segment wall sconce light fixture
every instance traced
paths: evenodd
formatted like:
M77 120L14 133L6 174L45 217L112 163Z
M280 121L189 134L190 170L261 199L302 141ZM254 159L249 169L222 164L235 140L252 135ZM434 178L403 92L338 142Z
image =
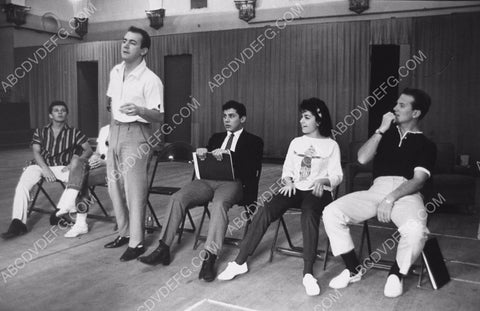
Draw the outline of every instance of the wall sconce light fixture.
M236 8L239 10L239 18L247 22L255 17L255 10L256 0L234 0Z
M157 30L163 26L164 19L165 15L165 9L161 8L160 9L148 10L145 11L149 20L150 20L150 27L151 27Z
M27 12L32 8L25 6L17 5L9 3L4 5L3 10L6 14L7 20L7 22L12 23L13 23L18 26L22 25L26 23L26 16Z
M74 17L74 21L75 31L83 40L83 38L88 32L88 18L78 17Z
M355 12L358 14L360 14L366 10L369 9L369 0L349 0L349 8L350 10Z

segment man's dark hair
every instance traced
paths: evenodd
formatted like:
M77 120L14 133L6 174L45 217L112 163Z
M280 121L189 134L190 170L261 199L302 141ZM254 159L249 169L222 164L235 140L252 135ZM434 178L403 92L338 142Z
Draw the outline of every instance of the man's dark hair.
M65 107L67 113L67 115L69 111L68 107L65 102L61 101L52 101L50 105L49 106L48 110L49 114L51 114L53 110L53 107L56 106L61 106Z
M429 95L425 92L423 90L410 88L406 88L400 93L411 96L415 99L414 100L412 104L412 109L421 111L421 116L420 114L419 120L423 119L429 110L431 103L431 99Z
M146 48L150 49L151 43L151 39L149 35L145 30L134 26L130 26L128 30L128 32L137 33L141 35L142 36L141 47L142 48Z
M299 107L300 112L310 111L315 118L317 123L319 123L319 131L322 136L327 137L331 137L332 133L331 134L332 128L332 124L328 108L325 103L325 102L317 98L309 98L311 99L306 99L302 101Z
M224 111L230 109L235 109L238 114L241 117L239 118L246 116L246 107L241 103L237 102L233 100L229 100L231 101L227 101L222 107L222 111Z

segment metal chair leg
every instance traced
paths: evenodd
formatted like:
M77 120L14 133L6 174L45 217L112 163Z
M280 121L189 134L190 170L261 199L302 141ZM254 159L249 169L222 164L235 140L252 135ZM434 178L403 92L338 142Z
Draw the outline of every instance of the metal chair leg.
M369 241L366 243L370 244L366 247L368 247L368 255L372 254L371 253L370 249L371 249L369 238L369 235L368 224L366 220L363 224L362 232L359 250L359 254L358 256L360 259L363 258L363 250L365 242L365 238L366 239Z
M189 209L188 211L187 209L187 215L191 226L193 231L193 233L196 229L192 216Z
M281 223L281 220L284 218L282 217L278 220L277 225L277 227L275 231L274 237L272 242L272 246L271 246L269 262L272 262L273 260L274 253L276 249L276 245L279 231Z
M246 237L249 227L251 223L251 222L250 218L249 220L247 220L243 234L242 239L242 240Z
M157 217L155 212L154 211L153 207L150 203L149 208L151 213L154 219L156 224L157 224L158 228L161 228L162 227Z
M105 217L110 217L110 216L101 202L94 190L95 190L95 186L92 186L90 189L90 193L95 199L102 211Z
M190 209L187 209L185 214L183 215L181 224L177 232L178 232L179 237L178 235L177 243L180 244L182 236L184 231L195 232L196 228L192 217L190 211ZM191 229L185 229L185 225L186 219L188 217L191 227Z
M45 189L42 188L44 187L40 187L40 191L44 194L48 201L52 204L55 209L56 211L57 209L57 207L55 203L48 194Z
M329 255L330 248L331 248L329 239L327 236L327 246L325 252L323 263L323 268L324 272L326 270L326 266Z
M290 248L295 248L295 247L292 242L290 236L289 232L284 219L285 218L281 217L280 220L282 224L284 231L285 234Z
M206 215L210 216L210 214L208 208L208 204L204 205L204 212L203 210L201 221L197 232L195 236L195 240L194 242L193 249L196 250L198 246L198 241L200 240L200 236L203 225L205 218Z
M177 231L178 235L177 243L180 244L183 233L185 231L194 233L196 230L196 228L192 217L190 211L190 209L187 209L185 214L183 215L181 224ZM190 223L191 229L186 229L185 227L185 223L188 216L188 218Z
M41 186L43 184L43 180L36 184L37 188L35 192L35 194L33 200L32 200L28 209L27 217L29 217L32 212L37 199L40 192Z
M372 252L371 241L369 232L368 223L366 226L366 232L367 242L367 246L368 254L370 255Z
M422 250L421 257L421 261L420 270L418 278L417 287L422 287L423 276L425 268L425 264L423 251Z
M178 230L178 233L177 244L180 244L184 229L186 217L186 214L185 214L182 218L182 221ZM188 209L187 209L186 213L190 212L188 210Z

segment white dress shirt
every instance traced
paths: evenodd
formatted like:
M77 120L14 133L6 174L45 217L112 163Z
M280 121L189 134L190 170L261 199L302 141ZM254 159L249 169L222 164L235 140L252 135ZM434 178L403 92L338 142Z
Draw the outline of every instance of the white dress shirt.
M106 125L100 129L97 139L97 143L96 152L101 155L104 155L106 160L107 155L108 147L107 143L109 135L109 129L110 125Z
M120 112L120 108L123 104L130 103L149 109L156 109L163 113L164 109L163 99L164 87L159 77L146 66L145 59L123 79L125 68L125 62L120 63L113 68L110 73L110 79L107 94L112 100L111 106L113 118L118 121L126 123L137 121L147 123L149 123L139 116L129 116Z
M234 137L233 138L232 144L229 150L230 150L233 152L235 151L236 145L240 136L243 131L243 128L233 133ZM224 140L221 146L221 149L226 149L226 147L229 137L232 133L233 132L228 131L227 130L227 135Z

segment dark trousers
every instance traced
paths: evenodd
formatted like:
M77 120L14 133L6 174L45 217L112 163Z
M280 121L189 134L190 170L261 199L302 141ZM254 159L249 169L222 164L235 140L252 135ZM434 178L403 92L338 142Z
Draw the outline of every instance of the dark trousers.
M66 187L80 191L76 201L77 211L79 213L87 213L90 205L94 200L90 198L89 187L100 185L105 185L107 181L106 178L106 166L104 165L91 169L88 164L88 160L81 158L73 158L70 165L69 178Z
M333 200L330 191L324 191L321 198L314 196L311 191L299 191L297 188L296 194L290 197L280 194L276 194L271 201L266 203L264 207L259 207L246 236L240 246L240 251L235 261L239 264L246 262L248 257L252 255L260 242L268 227L271 223L277 220L290 208L300 208L302 212L301 215L301 223L303 239L303 255L305 267L310 266L310 270L315 260L317 248L320 218L324 208L327 205Z

